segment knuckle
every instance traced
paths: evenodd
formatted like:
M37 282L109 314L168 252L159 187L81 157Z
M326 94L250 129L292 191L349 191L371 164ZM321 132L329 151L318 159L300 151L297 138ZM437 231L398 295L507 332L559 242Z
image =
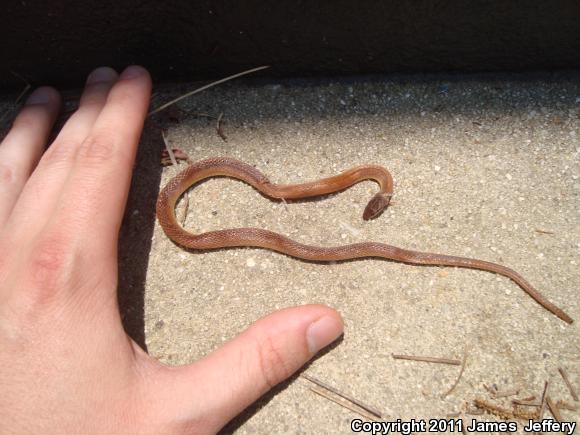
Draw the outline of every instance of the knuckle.
M41 160L41 165L65 165L69 164L73 161L74 157L74 150L76 147L76 143L64 142L57 142L50 146L45 152Z
M14 184L18 179L17 171L12 167L8 165L0 163L0 183L4 186Z
M88 137L82 144L79 151L79 156L85 163L92 164L101 164L110 162L115 156L115 143L114 139L106 135L94 135Z
M277 346L274 339L270 335L266 335L259 340L257 344L258 351L259 369L262 377L266 385L271 389L283 380L290 376L292 372L283 356L283 353L279 346Z
M30 273L29 277L32 289L36 294L37 299L42 300L49 300L53 298L65 284L68 280L71 269L72 261L71 248L66 238L58 234L42 238L35 247L29 258L29 269Z

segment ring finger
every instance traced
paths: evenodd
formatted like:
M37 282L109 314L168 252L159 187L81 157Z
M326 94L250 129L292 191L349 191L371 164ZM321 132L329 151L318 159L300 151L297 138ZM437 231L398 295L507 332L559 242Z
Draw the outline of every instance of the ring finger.
M60 107L60 96L56 90L48 87L41 87L34 91L27 100L25 105L16 118L7 136L0 144L0 228L2 228L26 182L41 156L51 129L54 123Z

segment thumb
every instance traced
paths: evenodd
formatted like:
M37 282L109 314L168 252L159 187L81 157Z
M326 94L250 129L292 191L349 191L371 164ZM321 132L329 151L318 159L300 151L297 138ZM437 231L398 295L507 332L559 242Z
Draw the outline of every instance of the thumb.
M229 421L270 389L293 374L319 351L337 339L343 332L342 318L334 309L320 305L307 305L278 311L259 320L238 336L200 361L177 369L171 373L172 377L167 387L172 389L172 408L178 411L178 418L183 421L189 420L190 427L196 427L201 432L216 432Z

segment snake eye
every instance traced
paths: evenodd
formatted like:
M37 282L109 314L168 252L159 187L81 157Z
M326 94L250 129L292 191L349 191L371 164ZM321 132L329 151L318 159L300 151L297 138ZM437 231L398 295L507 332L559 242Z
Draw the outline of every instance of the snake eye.
M378 217L381 213L389 204L391 196L380 193L377 193L369 202L365 208L363 215L363 220L369 220Z

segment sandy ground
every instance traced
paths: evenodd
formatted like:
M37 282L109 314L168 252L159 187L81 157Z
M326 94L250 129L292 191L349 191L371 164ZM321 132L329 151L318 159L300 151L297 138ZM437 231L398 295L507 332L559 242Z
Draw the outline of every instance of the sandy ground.
M345 339L309 365L304 371L380 410L385 421L438 418L463 410L478 397L509 407L511 398L493 401L483 384L502 390L520 389L519 397L540 396L546 379L550 381L550 397L573 402L557 369L564 366L576 388L580 389L579 218L580 76L549 76L412 77L404 79L378 77L343 80L248 81L227 84L180 103L171 120L151 120L144 134L122 237L120 300L127 329L154 356L169 364L185 364L204 356L262 316L280 308L309 303L329 304L341 312L345 321ZM154 219L154 202L159 189L176 173L174 167L160 168L161 127L166 128L170 144L187 152L193 160L219 155L232 156L256 166L274 182L293 183L333 175L354 165L366 163L385 165L396 179L393 204L378 220L362 222L362 209L377 189L368 181L339 194L309 202L273 203L240 181L213 179L192 190L186 226L196 232L228 227L253 226L275 230L301 242L327 246L372 240L407 248L478 258L504 264L518 271L550 299L577 320L571 327L539 306L509 279L487 272L451 268L421 267L374 259L331 264L308 263L268 251L248 248L199 253L186 252L167 239ZM223 433L350 433L350 421L358 415L310 391L311 383L297 375L232 422ZM459 376L459 366L393 360L392 353L461 358L468 352L464 374L450 395L441 398ZM196 85L163 86L154 97L155 106ZM223 115L226 141L216 134L215 121L197 114ZM561 411L566 421L580 421L580 411ZM476 417L496 422L494 416Z

